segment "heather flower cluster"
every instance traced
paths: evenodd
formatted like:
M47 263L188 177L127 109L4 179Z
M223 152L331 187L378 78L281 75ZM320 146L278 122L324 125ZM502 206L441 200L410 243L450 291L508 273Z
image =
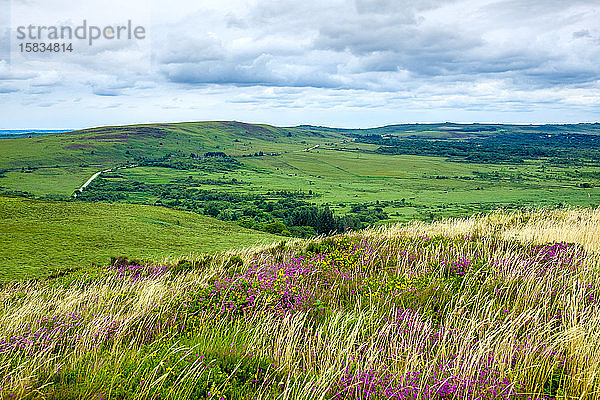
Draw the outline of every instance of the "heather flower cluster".
M581 245L564 243L563 242L532 246L529 250L525 250L517 254L497 260L493 263L501 270L513 273L517 273L523 276L534 274L539 277L550 276L560 271L562 273L576 273L586 253L582 249Z
M282 314L291 311L306 310L310 307L318 290L327 288L329 284L326 280L320 278L318 272L319 258L308 259L304 256L299 256L282 263L250 267L245 273L237 273L220 278L209 286L198 289L189 305L189 313L210 312L225 313L237 315L253 311L261 307L278 314Z
M334 390L333 399L377 399L394 400L439 399L471 399L471 398L484 400L501 399L512 399L517 397L513 382L508 378L500 378L497 371L482 370L475 378L463 378L449 371L450 365L442 365L427 378L422 370L412 370L399 376L372 370L359 373L347 369L338 382Z
M367 242L357 243L344 239L331 242L328 247L323 248L324 253L315 253L297 254L282 262L252 265L243 273L236 272L217 279L209 285L198 288L189 305L189 311L196 314L207 311L234 314L245 314L258 311L266 311L282 317L292 312L313 310L326 302L334 285L351 281L354 274L365 275L362 271L372 257L373 249Z
M144 265L114 264L107 268L107 272L116 279L128 279L133 282L143 280L150 280L155 279L166 273L168 270L168 266L164 265Z
M593 342L600 325L597 255L585 252L580 245L561 242L536 245L478 236L419 235L344 235L252 252L210 257L201 261L161 265L124 262L58 277L50 281L12 286L0 291L5 306L0 315L0 398L74 399L79 398L196 398L201 399L302 398L392 400L451 399L522 399L595 398L590 386L600 374L593 346L578 345Z
M66 347L73 346L80 338L78 331L84 322L82 313L73 312L66 315L55 315L51 317L45 317L31 323L23 324L16 328L17 335L6 337L0 340L0 354L18 351L28 355L32 355L40 351L55 351L61 347ZM110 331L106 329L102 329L97 332L98 336L102 335L105 339L110 335Z
M461 277L465 275L472 267L472 263L470 259L465 257L459 257L455 259L443 259L440 263L444 271L448 276L455 277Z

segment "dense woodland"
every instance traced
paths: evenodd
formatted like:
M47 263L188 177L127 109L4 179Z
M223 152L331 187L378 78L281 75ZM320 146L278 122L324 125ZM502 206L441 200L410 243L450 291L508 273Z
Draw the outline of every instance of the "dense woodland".
M476 163L501 164L519 164L527 160L546 159L554 164L565 165L600 165L600 138L594 135L578 134L521 133L515 132L483 137L473 137L466 139L426 139L414 137L403 138L378 134L368 135L353 135L357 142L375 144L381 146L375 151L381 154L402 154L446 157L453 161Z

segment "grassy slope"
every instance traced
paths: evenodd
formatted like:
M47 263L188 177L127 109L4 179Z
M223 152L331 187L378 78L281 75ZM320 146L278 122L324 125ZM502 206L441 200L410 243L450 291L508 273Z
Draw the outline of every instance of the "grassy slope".
M64 203L5 197L0 198L0 280L43 276L55 269L88 265L92 263L108 263L109 257L123 255L158 260L168 257L179 257L206 252L222 251L276 240L275 236L244 229L238 226L191 213L152 206L98 203L94 204L69 202Z
M324 138L340 138L339 134L328 133L315 135L309 134L303 130L281 128L264 125L255 125L236 122L188 122L184 123L133 125L129 126L101 127L65 133L8 139L3 139L0 143L0 169L19 169L23 167L33 166L37 167L74 166L81 164L104 166L113 166L117 164L131 162L135 156L157 157L172 152L181 152L187 155L191 152L222 151L235 155L252 153L258 151L270 152L286 150L298 150L323 141Z
M257 152L279 152L300 150L328 140L341 139L339 134L309 134L302 130L232 122L188 122L171 124L153 124L95 128L66 133L0 140L0 170L6 170L6 177L0 179L0 186L10 190L26 191L38 196L49 194L58 195L69 195L96 171L114 166L133 163L137 156L154 158L177 152L202 154L208 151L223 151L233 155L251 154ZM34 167L30 172L27 167Z
M358 232L318 241L294 241L282 246L237 251L235 268L230 253L180 271L155 267L85 270L53 281L8 285L0 289L0 356L3 398L78 399L82 398L159 399L395 399L600 399L598 387L600 338L599 248L600 210L557 210L539 212L496 213L485 217Z
M53 194L66 196L82 184L94 171L134 161L136 155L154 157L176 152L201 154L207 151L221 151L237 156L259 152L279 154L275 156L239 158L249 168L226 173L208 173L200 171L180 171L163 168L138 168L122 171L126 177L144 182L154 181L166 183L175 178L191 176L201 179L238 179L248 184L228 187L205 185L206 189L261 193L271 190L311 190L319 195L313 200L318 203L330 203L342 213L349 207L339 207L340 202L346 204L406 199L405 207L390 206L386 210L394 220L402 221L432 216L465 216L477 211L536 204L541 205L571 204L585 206L597 204L600 193L600 179L583 178L584 174L599 174L598 167L583 167L576 171L571 167L550 166L539 161L518 165L469 164L448 161L441 157L397 156L367 153L359 153L357 149L375 150L378 146L354 143L340 133L371 133L456 138L491 135L503 132L572 132L598 134L600 127L595 124L532 126L436 124L395 125L367 130L344 130L316 127L282 128L233 122L192 122L173 124L157 124L95 128L78 132L1 140L0 145L0 169L10 169L0 181L4 189L26 191L38 196ZM30 172L20 172L26 166L41 167ZM471 129L493 129L498 131L469 132ZM581 189L580 183L592 183L592 188ZM300 151L317 144L319 148L306 152ZM481 174L499 174L497 178Z

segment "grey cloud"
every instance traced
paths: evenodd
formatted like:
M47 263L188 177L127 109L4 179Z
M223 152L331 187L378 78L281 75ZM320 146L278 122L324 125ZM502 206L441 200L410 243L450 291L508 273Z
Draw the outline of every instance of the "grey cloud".
M16 71L13 69L11 70L6 62L0 61L0 81L24 81L34 79L39 74L27 71Z
M115 89L109 88L99 87L101 88L95 88L93 91L94 94L100 96L105 96L112 97L121 95L122 93L119 89Z
M366 13L384 14L388 15L391 13L405 12L408 10L424 10L437 7L449 1L437 0L424 0L416 2L409 0L355 0L355 5L357 12L361 14Z
M492 15L500 17L504 16L517 17L520 19L536 19L543 15L552 14L561 14L570 9L579 6L598 7L598 0L571 0L567 1L561 0L503 0L496 1L482 8Z
M342 84L330 76L318 70L299 74L286 71L285 67L277 66L279 70L275 71L271 63L270 57L263 55L247 64L240 64L234 61L210 61L195 63L174 63L163 66L163 71L171 82L187 84L215 84L238 85L246 86L251 85L278 86L300 86L325 87L329 88L338 87Z
M590 38L591 36L591 35L588 29L584 29L574 32L573 33L573 38Z
M0 22L0 62L4 61L7 62L10 58L10 30L2 24Z
M168 64L201 63L209 61L216 61L221 60L226 57L226 53L219 40L205 36L188 36L183 32L179 35L170 32L166 41L161 46L163 47L159 51L161 63Z
M5 94L18 92L19 90L18 88L6 85L0 85L0 94Z
M119 80L107 75L105 76L99 77L87 83L92 89L93 94L100 96L109 96L109 97L122 95L126 90L131 89L136 87L136 81L123 79Z
M535 104L595 102L592 97L569 92L582 87L597 91L600 74L600 38L593 16L599 9L597 1L530 0L499 0L484 2L465 0L251 0L238 8L226 2L189 13L179 20L158 18L148 30L152 39L152 49L148 43L104 43L82 49L68 58L50 57L45 69L61 71L60 77L32 75L18 77L0 68L0 79L24 90L78 90L100 96L132 96L163 91L167 94L179 93L184 97L206 92L206 98L252 107L263 104L273 107L344 107L371 108L387 106L400 109L412 108L520 110ZM151 49L153 65L146 68L144 57ZM548 93L560 93L548 100Z
M598 71L594 70L574 68L561 70L558 71L553 69L546 69L526 71L521 76L517 77L523 84L527 80L533 81L534 85L537 87L552 87L574 85L579 85L598 81L600 78Z
M258 2L246 15L229 13L220 20L211 20L216 36L199 35L189 36L179 35L164 42L176 44L159 46L157 53L160 70L170 82L193 85L200 84L250 85L391 90L406 86L406 80L425 79L443 77L449 80L502 75L502 79L509 78L514 82L534 86L589 82L600 70L593 66L572 66L566 61L570 53L582 49L554 48L545 42L537 46L526 37L518 37L521 32L511 33L511 21L515 14L526 15L533 13L552 15L575 4L584 7L592 2L579 1L570 5L555 0L525 2L506 0L479 8L470 2L440 1L363 0L320 2L313 1L270 0ZM487 24L506 25L506 35L513 35L507 43L497 43L485 36ZM439 20L431 16L442 7L456 7L459 13ZM461 12L475 19L481 26L463 26ZM544 35L550 28L533 25L528 30L537 35ZM575 23L567 18L556 25L555 30ZM575 30L581 38L588 31ZM243 38L243 45L234 45Z

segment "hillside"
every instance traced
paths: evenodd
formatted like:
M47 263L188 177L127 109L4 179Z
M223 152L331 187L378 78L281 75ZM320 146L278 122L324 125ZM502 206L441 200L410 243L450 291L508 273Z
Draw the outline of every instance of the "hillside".
M561 209L506 213L426 224L399 225L316 240L293 240L283 244L218 254L211 258L187 259L175 264L134 264L124 261L106 267L81 270L52 280L6 285L0 290L0 362L5 366L0 397L60 399L99 398L136 399L315 399L599 399L600 305L599 209Z
M303 237L387 223L466 216L501 208L514 209L531 206L597 206L600 202L600 124L550 125L436 124L393 125L370 129L355 130L309 126L279 127L222 121L93 128L75 132L0 140L0 193L43 199L66 200L94 174L105 169L114 169L111 173L100 175L77 200L86 202L105 201L156 205L183 209L266 232Z
M537 125L531 124L522 125L516 124L490 124L474 123L464 124L448 122L444 123L404 124L395 124L378 127L358 129L344 128L336 128L307 125L300 125L294 128L313 132L330 133L340 133L346 135L391 135L407 137L416 137L447 138L462 139L473 137L501 135L505 133L536 134L585 134L596 135L600 134L600 123L558 124L541 124Z
M335 134L310 134L301 129L290 129L231 121L221 122L194 122L159 124L147 124L124 126L110 126L46 135L34 135L16 138L7 138L0 141L0 169L9 170L32 167L76 166L83 164L109 167L133 162L142 158L157 158L167 154L179 154L200 153L211 151L222 151L235 155L250 154L257 151L272 152L301 149L327 138L340 138Z
M192 254L208 253L275 241L277 237L269 234L253 231L197 214L160 207L124 204L57 202L5 197L0 196L0 277L2 281L46 276L53 271L76 267L88 267L93 263L101 265L107 264L111 258L122 255L159 261L169 258L188 256Z

